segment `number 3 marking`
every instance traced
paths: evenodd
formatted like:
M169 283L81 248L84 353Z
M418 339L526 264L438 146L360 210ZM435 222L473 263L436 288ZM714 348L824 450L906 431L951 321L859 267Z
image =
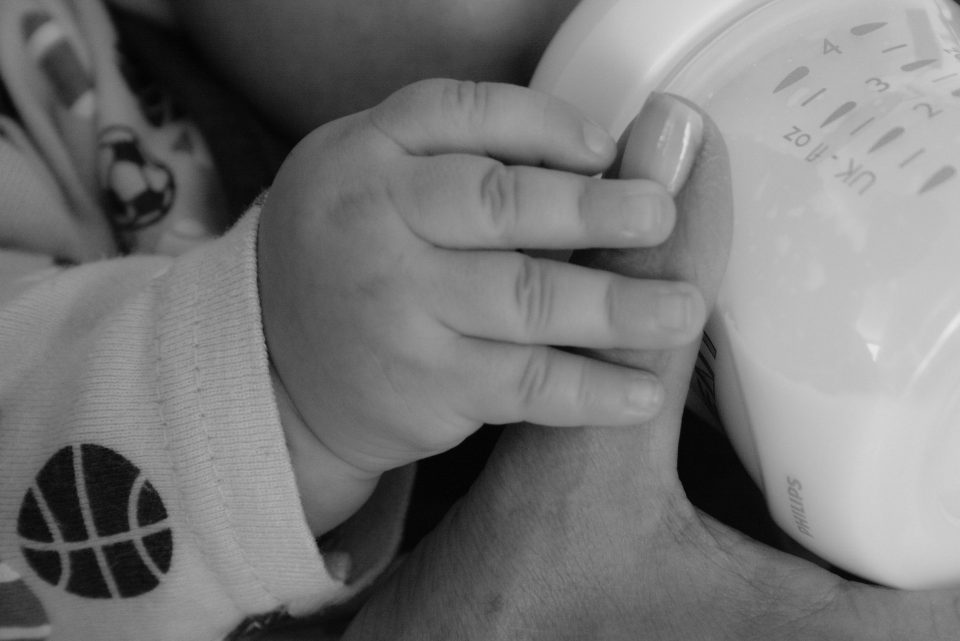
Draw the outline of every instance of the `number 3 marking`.
M866 84L875 88L878 92L882 93L888 91L891 87L890 83L886 82L879 78L874 77L867 80Z

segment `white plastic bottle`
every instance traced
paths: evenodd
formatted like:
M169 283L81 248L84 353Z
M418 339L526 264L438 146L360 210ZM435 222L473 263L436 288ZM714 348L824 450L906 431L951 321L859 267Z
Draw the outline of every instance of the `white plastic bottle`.
M532 83L574 103L616 135L624 131L652 90L677 93L701 105L719 125L731 154L735 215L730 264L707 333L720 417L748 470L764 491L774 519L799 542L831 562L868 579L901 588L960 586L960 8L948 0L585 0L555 38Z

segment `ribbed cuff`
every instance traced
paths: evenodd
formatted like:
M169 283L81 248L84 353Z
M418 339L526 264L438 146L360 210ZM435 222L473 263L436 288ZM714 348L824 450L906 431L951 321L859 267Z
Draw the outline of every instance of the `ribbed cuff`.
M274 398L261 322L257 283L256 238L259 211L255 207L222 239L177 261L162 283L166 314L158 323L158 374L161 399L177 399L164 407L164 421L169 431L173 459L180 461L181 485L188 518L202 535L198 545L235 603L245 612L263 612L291 602L311 601L318 604L338 599L345 586L329 575L305 521Z

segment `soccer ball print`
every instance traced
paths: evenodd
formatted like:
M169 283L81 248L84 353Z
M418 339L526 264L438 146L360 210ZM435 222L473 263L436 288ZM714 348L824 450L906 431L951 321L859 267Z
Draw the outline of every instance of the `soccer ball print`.
M113 450L94 444L81 444L60 449L48 460L23 498L17 523L23 557L41 579L74 595L94 599L130 598L146 594L157 587L171 567L173 556L173 535L162 499L152 484L134 464Z
M173 173L169 167L149 153L134 130L123 126L111 126L101 132L99 141L100 177L104 196L112 220L119 231L126 232L139 230L154 224L163 218L173 206L176 194L176 185Z

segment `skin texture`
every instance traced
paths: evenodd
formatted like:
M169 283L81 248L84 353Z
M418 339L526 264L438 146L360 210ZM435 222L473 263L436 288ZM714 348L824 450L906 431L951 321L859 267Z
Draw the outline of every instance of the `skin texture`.
M658 372L668 389L666 405L659 417L629 430L587 428L557 432L530 425L506 431L474 487L369 604L348 632L346 639L450 639L731 640L948 640L960 635L959 592L906 593L849 582L810 563L763 546L711 519L690 505L677 476L677 453L683 402L695 357L694 348L667 351L600 351L598 357ZM698 284L708 300L713 299L724 263L730 216L725 157L720 140L709 132L700 162L679 200L678 230L667 244L651 250L607 250L582 253L577 261L635 276L682 277Z
M174 7L203 54L283 132L297 138L319 124L373 106L406 84L430 77L526 84L548 41L578 0L379 0L190 0L173 0Z
M262 209L258 251L263 323L294 465L313 531L321 534L361 506L383 472L453 448L483 425L530 421L563 428L585 424L621 425L644 421L660 411L663 385L647 372L602 362L553 347L661 349L694 343L705 321L706 308L697 289L683 282L631 278L516 252L518 248L553 250L603 246L654 246L669 236L676 216L672 195L652 180L602 180L589 177L614 161L615 142L562 101L513 85L436 80L408 86L375 108L323 126L302 141L283 166Z
M550 430L529 425L508 428L483 472L466 496L377 592L346 633L350 640L393 639L558 639L809 640L954 640L960 637L960 591L906 593L850 583L811 564L764 547L704 515L690 504L676 475L682 403L696 351L597 351L597 357L657 372L666 386L666 408L657 418L631 428ZM281 12L271 0L173 0L208 58L284 132L297 138L317 124L371 106L402 85L431 75L525 83L545 43L576 0L401 0L386 2L287 0ZM714 135L681 198L679 231L669 244L655 251L599 251L578 256L580 263L641 277L690 277L711 300L723 264L729 207L722 147ZM277 633L277 639L323 639L323 629Z

